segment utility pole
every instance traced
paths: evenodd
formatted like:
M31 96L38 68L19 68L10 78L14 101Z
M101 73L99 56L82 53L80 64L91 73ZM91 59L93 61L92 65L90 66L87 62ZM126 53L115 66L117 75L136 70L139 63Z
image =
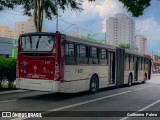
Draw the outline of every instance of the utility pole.
M56 21L56 31L58 31L58 0L56 0L56 6L57 10Z
M56 31L58 31L58 15L56 15ZM57 10L57 12L58 12L58 11Z

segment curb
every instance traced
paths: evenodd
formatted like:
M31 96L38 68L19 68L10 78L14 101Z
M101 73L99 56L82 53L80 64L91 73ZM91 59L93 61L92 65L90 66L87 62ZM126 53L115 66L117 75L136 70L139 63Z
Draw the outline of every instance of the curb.
M0 92L0 95L13 93L18 93L30 91L31 90L9 90L11 91L6 91Z

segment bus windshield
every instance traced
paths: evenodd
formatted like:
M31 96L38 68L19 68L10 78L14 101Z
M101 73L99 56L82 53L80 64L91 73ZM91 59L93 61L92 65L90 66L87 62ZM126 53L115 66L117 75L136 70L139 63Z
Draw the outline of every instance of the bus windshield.
M21 40L22 46L22 52L51 52L53 49L55 41L55 39L54 35L30 35L26 36L22 36Z

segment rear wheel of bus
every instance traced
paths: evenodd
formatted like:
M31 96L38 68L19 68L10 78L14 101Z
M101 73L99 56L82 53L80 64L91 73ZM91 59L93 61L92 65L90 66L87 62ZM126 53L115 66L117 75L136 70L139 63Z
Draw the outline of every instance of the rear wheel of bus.
M90 81L90 88L89 92L92 94L96 93L98 90L98 80L96 76L92 76L91 80Z

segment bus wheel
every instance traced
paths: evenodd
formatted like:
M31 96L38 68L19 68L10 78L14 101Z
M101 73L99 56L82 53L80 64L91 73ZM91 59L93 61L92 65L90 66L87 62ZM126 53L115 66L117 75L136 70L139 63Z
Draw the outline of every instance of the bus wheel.
M133 76L129 75L128 80L128 87L132 86L132 77Z
M91 79L90 84L90 88L89 92L92 94L96 93L98 90L98 81L97 77L93 76Z
M144 81L141 83L146 83L147 77L148 76L144 75Z

